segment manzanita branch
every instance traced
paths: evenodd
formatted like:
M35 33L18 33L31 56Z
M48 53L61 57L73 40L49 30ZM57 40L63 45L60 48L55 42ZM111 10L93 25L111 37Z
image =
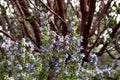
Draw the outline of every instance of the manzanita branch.
M14 0L15 3L20 12L21 15L23 19L23 23L24 29L27 35L30 39L32 41L35 43L35 40L29 32L26 20L24 19L26 18L22 9L20 5L17 0Z
M115 35L115 34L120 27L120 20L119 23L115 25L115 27L113 29L111 35L110 33L110 38L113 39ZM97 54L97 56L102 56L100 55L104 54L104 50L106 49L109 44L110 43L106 42Z
M89 12L87 16L88 16L88 19L87 19L87 24L85 24L84 28L85 27L83 32L83 41L82 44L84 48L83 53L85 53L86 56L84 57L83 61L88 61L89 53L88 53L88 42L89 42L89 35L88 34L89 34L89 30L90 30L91 24L92 23L92 20L94 15L94 11L95 11L95 3L96 3L96 0L90 1ZM83 15L83 14L82 14ZM82 17L83 17L83 16ZM83 26L82 26L83 27Z
M112 59L117 59L109 52L106 48L106 51L108 54Z
M45 5L43 1L39 0L48 10L56 16L67 26L66 22L63 20L65 19L63 19L51 9L50 10L50 6L49 8L46 4Z
M111 2L114 0L109 0L105 6L106 7L102 8L102 12L101 10L96 20L93 24L92 29L89 34L90 37L94 34L96 29L98 28L96 27L104 16L106 12L109 8L111 4Z
M0 30L0 32L1 32L11 39L11 40L16 41L16 40L13 36L9 34L5 31L4 30Z
M38 23L39 22L34 21L36 20L32 20L30 21L29 21L32 26L35 36L35 41L36 39L35 44L38 46L36 47L40 47L40 43L41 35L40 28L39 30L40 27ZM24 12L22 13L26 15L23 16L27 17L25 16L30 17L31 15L31 13L30 13L26 4L26 1L24 0L19 0L18 3L20 4L21 8L21 10ZM23 22L25 23L24 26L27 26L25 22L26 21L25 18ZM17 3L18 2L16 2L16 3ZM33 41L33 38L32 39ZM15 1L16 1L16 0L15 0Z

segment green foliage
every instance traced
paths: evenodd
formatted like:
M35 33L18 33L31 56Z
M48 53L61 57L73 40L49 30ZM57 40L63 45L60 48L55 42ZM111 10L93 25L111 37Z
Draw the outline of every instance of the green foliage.
M6 15L7 7L4 7L3 5L2 9L1 13L2 11L1 15L5 16Z
M109 18L110 22L108 26L109 28L113 28L116 23L116 20L115 20L111 18Z
M33 15L32 13L32 15L27 17L26 20L31 22L35 20L37 20L38 22L37 15Z

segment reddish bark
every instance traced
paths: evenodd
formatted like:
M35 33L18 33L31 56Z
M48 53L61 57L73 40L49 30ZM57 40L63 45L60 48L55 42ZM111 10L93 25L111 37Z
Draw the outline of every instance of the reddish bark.
M32 26L35 36L35 44L38 46L36 47L40 47L40 45L41 33L39 28L40 28L39 24L34 20L30 21L29 21ZM23 11L22 15L23 13L24 15L25 13L24 18L32 16L31 15L31 14L28 9L28 7L25 0L21 0L17 1L17 2L15 1L17 0L13 0L17 3L18 2L19 2L20 5ZM27 28L24 29L28 32L26 32L27 34L30 33L26 30ZM26 22L24 25L25 27ZM25 22L24 20L23 22Z

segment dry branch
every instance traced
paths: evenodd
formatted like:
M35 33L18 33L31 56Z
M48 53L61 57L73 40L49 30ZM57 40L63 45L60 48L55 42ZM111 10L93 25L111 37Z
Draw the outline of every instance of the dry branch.
M25 16L23 11L20 5L17 0L14 0L15 3L23 19L23 23L24 29L27 35L30 39L32 41L35 43L35 40L29 32L26 20L25 21L26 16Z

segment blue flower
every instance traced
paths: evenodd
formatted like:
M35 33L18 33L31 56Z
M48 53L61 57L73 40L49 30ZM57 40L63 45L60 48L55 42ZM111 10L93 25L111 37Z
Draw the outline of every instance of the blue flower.
M52 60L53 64L55 61L55 59L53 57Z
M28 62L27 64L26 62L25 67L28 68L30 64Z
M10 48L10 45L5 43L3 43L2 47L6 49L8 52Z
M71 74L71 72L65 71L63 72L68 76L72 75Z
M66 50L69 50L69 46L67 44L65 47Z
M34 80L38 80L35 78L31 79Z
M79 74L78 70L77 72L76 70L76 76L80 75Z
M55 67L58 68L59 66L59 65L56 61Z
M60 46L63 44L59 41L56 41L55 44L57 50L60 50Z
M103 71L98 68L96 68L96 72L99 74L103 74Z
M73 25L72 27L71 25L68 29L69 31L73 31L74 29Z
M41 49L43 53L47 51L46 47L41 46Z
M79 69L82 71L83 73L85 70L83 67Z
M63 62L63 59L61 57L59 60L59 63Z
M74 55L71 55L73 59L73 60L77 60L77 59L76 55L72 54Z
M48 71L49 67L50 69L49 62L46 62L46 68Z
M83 58L84 56L85 58L85 54L83 53L79 55Z
M78 21L81 21L81 18L78 18Z
M29 47L33 44L29 41L30 42L26 42L26 46Z
M12 64L11 61L7 60L8 65L11 65Z
M34 69L35 67L34 63L33 65L32 63L30 66L30 69Z
M71 25L74 25L76 23L73 21L71 21Z
M14 77L10 77L10 80L15 80Z
M10 56L11 61L14 61L15 60L15 56L13 55Z
M51 44L49 48L52 49L53 48L53 44Z

